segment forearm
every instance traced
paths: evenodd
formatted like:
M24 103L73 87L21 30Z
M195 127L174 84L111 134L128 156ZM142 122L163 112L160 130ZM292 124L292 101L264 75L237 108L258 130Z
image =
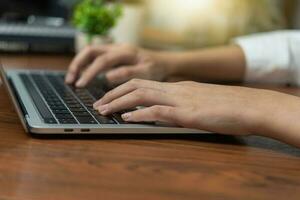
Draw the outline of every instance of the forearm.
M212 82L239 82L243 81L246 69L245 59L244 57L243 50L238 46L226 46L228 47L223 47L206 49L181 53L176 53L160 52L155 55L161 60L163 64L166 69L167 76L180 76L188 78L191 80L203 81Z
M300 98L293 96L271 91L268 91L262 101L254 101L256 108L256 114L249 114L250 118L247 119L252 129L252 132L255 134L264 136L269 137L300 147Z

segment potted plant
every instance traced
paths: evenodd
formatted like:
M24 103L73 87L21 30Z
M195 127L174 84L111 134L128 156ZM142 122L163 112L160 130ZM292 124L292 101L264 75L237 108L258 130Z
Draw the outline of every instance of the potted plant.
M78 29L78 33L76 37L76 50L79 51L86 46L92 44L101 44L113 42L109 36L109 31L115 26L118 20L122 15L122 8L120 4L115 3L110 3L104 0L83 0L76 6L73 15L73 22L74 26Z

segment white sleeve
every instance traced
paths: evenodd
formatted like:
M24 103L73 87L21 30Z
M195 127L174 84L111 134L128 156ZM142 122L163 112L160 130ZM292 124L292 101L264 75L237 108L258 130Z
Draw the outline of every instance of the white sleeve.
M241 37L235 39L234 43L238 44L243 50L245 55L247 67L245 79L245 82L250 83L257 83L284 84L291 84L300 85L300 31L278 31L276 32L264 33Z

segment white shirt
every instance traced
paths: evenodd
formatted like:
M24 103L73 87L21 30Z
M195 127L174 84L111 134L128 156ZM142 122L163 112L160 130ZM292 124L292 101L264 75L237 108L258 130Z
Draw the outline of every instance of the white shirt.
M247 67L245 79L245 82L250 83L260 83L277 84L281 85L288 84L296 85L300 86L300 31L278 31L274 32L257 34L237 38L233 41L237 44L243 49L245 55Z

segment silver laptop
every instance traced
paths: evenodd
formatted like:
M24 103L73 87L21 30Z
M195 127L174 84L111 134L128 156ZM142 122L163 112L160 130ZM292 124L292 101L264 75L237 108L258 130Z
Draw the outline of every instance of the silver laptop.
M133 124L125 123L120 116L125 112L116 113L110 116L101 116L97 111L93 110L93 103L105 94L110 88L104 78L99 77L85 89L79 89L64 83L64 77L65 73L60 71L6 70L0 65L1 76L4 84L26 131L32 134L39 135L46 135L65 134L69 135L101 134L177 134L200 133L208 133L204 131L194 130L177 127L171 127L153 122L154 123L147 123Z

